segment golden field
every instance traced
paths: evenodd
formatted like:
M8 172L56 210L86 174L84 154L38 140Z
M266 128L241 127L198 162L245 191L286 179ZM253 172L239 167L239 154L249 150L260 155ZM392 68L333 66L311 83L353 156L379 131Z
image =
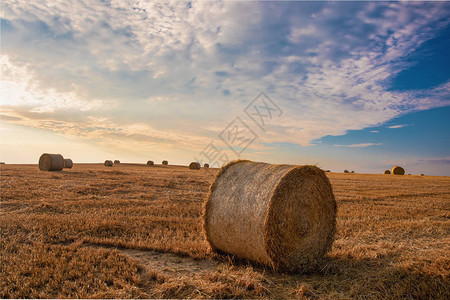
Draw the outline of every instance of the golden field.
M331 251L321 263L302 274L277 273L269 269L227 256L217 256L210 252L202 232L201 208L217 169L190 170L180 166L154 166L123 164L106 167L100 164L75 164L73 169L59 172L41 172L36 165L1 165L1 273L0 290L2 298L251 298L358 299L449 299L450 293L450 178L442 177L326 173L332 184L338 205L336 240Z

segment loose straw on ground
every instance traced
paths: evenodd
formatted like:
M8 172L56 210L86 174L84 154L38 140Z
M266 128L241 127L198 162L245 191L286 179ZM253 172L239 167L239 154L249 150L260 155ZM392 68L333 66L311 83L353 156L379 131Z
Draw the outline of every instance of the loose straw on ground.
M70 159L64 159L64 168L72 168L73 166L73 161Z

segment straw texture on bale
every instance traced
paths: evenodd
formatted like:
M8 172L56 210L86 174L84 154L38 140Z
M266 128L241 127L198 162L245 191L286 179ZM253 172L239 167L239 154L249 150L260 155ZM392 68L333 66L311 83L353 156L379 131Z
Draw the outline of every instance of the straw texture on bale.
M61 171L64 167L64 159L62 155L58 154L51 154L45 153L43 154L42 154L39 160L39 169L43 171Z
M402 167L398 166L394 166L391 171L392 174L397 175L403 175L405 174L405 170Z
M73 166L73 161L70 159L64 159L64 168L72 168Z
M391 174L390 170L386 170L385 169L384 174Z
M204 166L204 168L209 168L209 164L207 163L205 163Z
M148 162L147 160L147 165L152 166L154 165L154 162L149 160Z
M120 164L120 160L114 160L114 164Z
M162 165L168 165L168 161L167 160L163 160L162 163Z
M104 166L113 166L113 161L109 160L107 160L104 162Z
M189 166L189 169L196 170L200 170L200 166L201 166L199 162L191 162Z
M274 165L263 163L239 160L223 166L218 173L203 207L203 226L206 239L214 251L227 253L268 265L277 270L295 271L304 269L310 264L320 259L332 247L336 225L336 203L330 182L323 171L315 166Z

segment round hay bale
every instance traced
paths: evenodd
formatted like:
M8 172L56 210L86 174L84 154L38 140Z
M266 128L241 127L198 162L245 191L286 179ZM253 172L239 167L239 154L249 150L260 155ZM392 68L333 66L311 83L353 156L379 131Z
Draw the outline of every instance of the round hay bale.
M64 159L62 155L58 154L51 154L45 153L43 154L42 154L39 160L39 169L43 171L61 171L64 167Z
M114 164L120 164L120 160L114 160Z
M316 166L273 165L265 163L246 161L236 161L223 166L218 173L203 207L203 225L206 239L214 251L227 253L268 265L277 270L293 271L302 269L321 258L331 247L334 239L337 206L330 182L324 172Z
M109 167L113 166L113 161L109 160L105 160L104 165L104 166L108 166Z
M209 168L209 164L207 163L205 163L204 166L204 168Z
M390 170L386 170L385 169L384 174L391 174Z
M148 162L147 160L147 165L150 166L154 166L154 162L149 160Z
M189 166L189 169L196 170L200 170L200 166L201 166L199 162L191 162Z
M395 166L391 169L391 173L395 175L403 175L405 174L405 170L401 167L399 166Z
M162 163L162 165L168 165L168 161L167 160L163 160Z
M73 161L70 159L64 159L64 168L72 168L73 166Z

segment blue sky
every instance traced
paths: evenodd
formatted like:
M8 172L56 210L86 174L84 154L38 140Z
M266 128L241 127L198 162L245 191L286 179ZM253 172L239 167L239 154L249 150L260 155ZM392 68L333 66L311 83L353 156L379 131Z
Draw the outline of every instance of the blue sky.
M407 172L450 176L449 114L450 98L450 64L448 52L450 40L450 2L294 2L184 1L161 2L137 1L26 1L20 2L4 0L1 13L1 126L0 157L8 163L35 163L42 152L58 152L79 162L99 162L108 159L136 162L168 160L173 163L186 164L193 160L206 160L205 151L211 145L228 159L244 158L275 163L311 163L336 171L351 169L357 172L380 173L396 164L404 166ZM231 135L235 128L245 136L241 139ZM272 105L272 111L261 105L261 100ZM264 127L257 124L264 112ZM270 100L258 98L262 90Z

